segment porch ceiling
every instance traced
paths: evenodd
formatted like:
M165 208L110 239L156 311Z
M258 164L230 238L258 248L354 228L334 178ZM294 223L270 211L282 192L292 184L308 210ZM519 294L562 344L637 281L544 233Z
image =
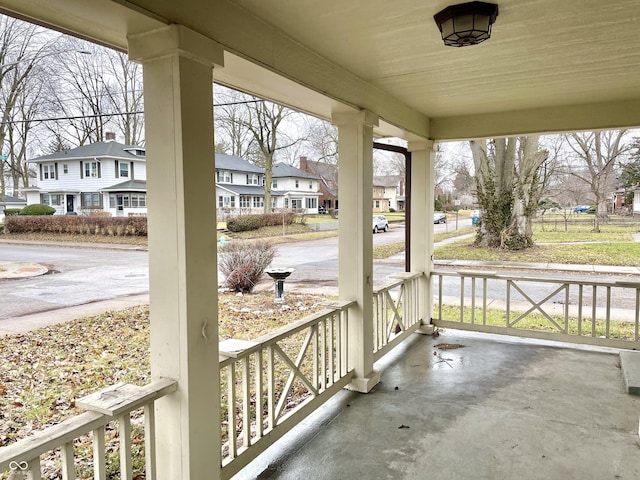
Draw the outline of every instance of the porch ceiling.
M432 16L454 1L443 0L426 1L398 0L392 4L383 0L342 1L276 0L185 0L178 2L171 0L58 0L54 6L46 0L0 0L1 7L121 48L126 48L126 35L177 22L220 42L228 52L224 69L216 72L218 80L325 117L342 108L367 108L382 117L381 134L395 135L406 132L438 139L447 139L535 132L640 126L640 38L634 33L640 29L640 0L571 0L498 0L500 10L490 41L477 46L459 49L444 47Z

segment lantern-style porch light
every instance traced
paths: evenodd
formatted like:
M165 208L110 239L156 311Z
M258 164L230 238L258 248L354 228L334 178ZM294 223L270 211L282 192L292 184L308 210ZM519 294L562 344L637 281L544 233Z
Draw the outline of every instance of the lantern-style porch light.
M490 38L492 25L495 21L498 14L498 5L476 1L450 6L434 15L434 19L441 33L444 42L446 46L461 47L480 43Z

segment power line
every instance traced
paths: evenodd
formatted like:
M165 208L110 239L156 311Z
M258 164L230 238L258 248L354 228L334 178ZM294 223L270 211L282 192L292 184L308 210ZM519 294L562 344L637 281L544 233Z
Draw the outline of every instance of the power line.
M131 112L121 112L98 114L73 116L40 118L29 120L11 120L0 122L0 125L8 125L32 123L41 123L49 121L76 120L107 117L123 116L144 114L144 111L135 111ZM214 108L218 107L245 104L264 102L266 100L247 100L249 101L227 102L228 103L213 104Z

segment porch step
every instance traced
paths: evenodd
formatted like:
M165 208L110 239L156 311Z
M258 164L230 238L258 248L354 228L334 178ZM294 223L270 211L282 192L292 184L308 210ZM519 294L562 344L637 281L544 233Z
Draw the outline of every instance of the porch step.
M634 395L640 395L640 351L620 351L620 364L625 385L628 393Z

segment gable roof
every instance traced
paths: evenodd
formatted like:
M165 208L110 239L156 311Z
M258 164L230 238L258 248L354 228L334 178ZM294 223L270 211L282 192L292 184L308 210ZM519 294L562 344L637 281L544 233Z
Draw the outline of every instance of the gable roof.
M319 179L318 175L313 174L302 170L293 166L280 162L273 165L272 174L272 178L282 178L287 177L300 178Z
M5 205L17 204L18 205L26 205L26 200L21 198L0 194L0 204Z
M376 186L393 187L397 187L404 177L400 175L387 175L383 176L373 176L373 184Z
M253 173L258 173L263 174L264 170L257 166L238 156L216 153L215 156L216 170L229 170Z
M58 152L28 160L29 163L40 163L56 161L73 160L81 160L89 158L109 158L129 160L136 159L142 161L146 160L144 155L136 155L130 151L140 150L145 151L144 147L132 145L126 145L113 141L107 141L105 142L97 142L89 145L85 145L75 148Z

